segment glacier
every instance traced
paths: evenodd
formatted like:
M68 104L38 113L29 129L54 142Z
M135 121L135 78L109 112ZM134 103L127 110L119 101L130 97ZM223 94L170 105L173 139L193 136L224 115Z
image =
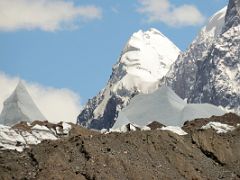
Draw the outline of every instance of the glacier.
M149 124L154 121L158 122L167 126L177 126L182 127L185 121L191 120L199 118L208 118L214 115L220 116L226 113L225 111L217 107L210 104L189 104L178 96L173 90L168 87L164 85L154 92L149 94L143 94L136 96L130 101L129 105L120 112L118 117L112 129L118 129L123 126L127 124L133 124L138 126L143 127Z
M4 103L3 109L0 115L0 124L6 125L9 126L13 125L21 121L31 122L35 120L47 120L44 116L40 111L32 99L22 81L20 81L17 86L13 93L10 96L10 97L5 100Z
M15 150L21 152L25 149L30 147L31 145L35 145L40 143L44 140L56 140L62 137L64 137L68 136L72 128L72 125L68 123L62 122L57 124L53 124L46 122L48 121L41 122L43 121L35 121L30 124L31 123L21 122L13 126L13 127L2 125L0 123L0 151L3 150Z

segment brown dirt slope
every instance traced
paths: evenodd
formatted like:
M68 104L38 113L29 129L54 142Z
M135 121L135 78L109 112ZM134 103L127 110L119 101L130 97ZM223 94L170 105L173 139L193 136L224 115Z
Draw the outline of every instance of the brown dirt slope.
M56 141L45 141L20 153L13 151L4 151L0 152L0 179L73 179L81 179L85 180L102 179L106 180L119 179L123 180L132 179L147 179L145 180L154 179L240 179L240 131L239 127L234 131L224 134L217 134L213 129L203 130L193 127L189 131L190 133L185 136L180 136L168 131L155 130L147 131L140 131L124 133L120 133L100 134L76 126L70 137L61 139ZM217 118L222 119L222 117L215 117L217 122ZM226 116L225 120L231 116Z

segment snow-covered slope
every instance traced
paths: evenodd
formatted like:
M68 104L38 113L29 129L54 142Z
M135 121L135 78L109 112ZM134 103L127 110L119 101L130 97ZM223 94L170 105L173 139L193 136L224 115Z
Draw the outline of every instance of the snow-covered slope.
M12 125L17 123L21 121L24 121L31 122L35 120L46 120L46 119L39 110L33 101L27 90L21 81L20 81L13 93L11 95L4 103L3 109L0 116L0 124L7 125Z
M161 84L166 84L172 88L180 97L184 99L190 97L190 91L192 90L196 80L196 74L198 70L198 66L200 66L204 59L207 55L210 48L215 40L221 32L224 25L224 21L227 7L225 7L219 11L212 16L209 20L206 26L203 27L196 38L185 52L181 53L180 55L169 71L166 76L162 79Z
M37 123L37 122L32 123L32 124L24 122L20 122L22 123L16 125L15 127L11 127L2 125L0 125L0 150L8 150L6 149L12 150L23 151L24 149L29 147L29 145L33 145L41 143L41 141L46 140L56 140L60 137L65 136L67 136L72 127L70 124L66 123L61 123L54 125L55 124L50 124L46 122Z
M201 129L206 129L204 130L208 129L212 129L211 128L217 131L218 134L225 133L232 131L236 129L236 127L226 124L225 124L218 122L209 122L209 123L201 127Z
M166 37L162 33L155 29L151 29L145 32L141 30L133 34L125 46L117 63L113 68L112 74L106 86L99 94L89 101L81 113L78 117L78 123L85 127L99 129L106 128L108 129L112 127L119 112L122 108L126 106L131 98L140 92L143 93L149 93L154 91L158 86L159 81L168 71L170 67L174 62L181 51Z
M198 118L207 118L213 115L222 115L226 112L217 107L209 104L188 104L182 99L173 92L168 86L163 86L151 94L143 94L136 96L130 101L129 105L120 112L116 122L112 129L117 129L127 124L134 124L142 127L147 125L154 121L159 122L162 124L169 126L182 126L184 122L188 120L192 120Z

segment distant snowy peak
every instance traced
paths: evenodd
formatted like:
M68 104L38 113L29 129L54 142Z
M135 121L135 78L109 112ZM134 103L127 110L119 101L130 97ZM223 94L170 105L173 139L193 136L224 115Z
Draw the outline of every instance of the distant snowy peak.
M180 51L169 39L156 29L152 28L147 31L140 30L132 35L126 44L122 52L118 62L114 65L112 74L108 84L111 90L117 94L122 96L129 96L129 93L125 93L129 90L131 95L133 91L147 93L154 91L157 87L158 81L163 77L164 77L169 70L171 65L175 62L180 52Z
M164 76L167 72L172 64L177 58L180 52L180 51L169 39L156 29L152 28L145 32L141 30L133 34L125 46L123 50L120 58L118 63L114 66L113 71L113 75L115 72L120 75L119 79L123 76L127 74L140 78L141 78L141 81L151 82L155 82ZM124 74L121 72L125 72Z
M167 37L157 30L152 28L147 31L143 31L141 30L133 34L128 41L123 49L118 62L113 67L112 74L106 86L99 94L89 101L81 113L78 118L78 123L86 127L98 129L106 128L108 129L112 127L121 109L127 105L132 97L139 93L144 93L146 94L155 91L158 87L159 80L168 72L170 67L175 61L179 55L180 51Z
M12 125L17 123L21 121L24 121L31 122L35 120L46 120L46 119L39 110L35 104L27 90L22 82L20 81L17 86L16 88L9 98L5 100L2 112L0 116L0 124L8 125Z
M164 78L160 81L160 85L163 84L168 84L180 97L184 99L190 97L190 92L193 88L194 84L196 80L196 75L198 68L204 60L204 59L208 54L210 48L216 39L221 33L224 26L227 7L220 10L211 17L208 22L201 30L198 35L186 51L180 54L178 58L172 66L170 70Z
M218 12L210 19L208 24L203 28L199 35L186 52L182 53L171 68L164 79L160 83L166 83L182 98L187 100L192 103L209 103L220 106L239 114L240 112L240 52L240 0L230 0L227 9L226 7Z
M225 19L225 23L221 35L216 39L211 48L209 48L209 52L202 64L198 69L199 69L196 75L197 79L194 86L189 99L192 102L209 102L216 105L220 105L228 109L232 110L236 113L240 114L240 52L240 1L230 0L229 3Z
M215 38L219 35L221 34L223 26L224 26L225 21L225 17L227 9L227 6L226 6L220 10L211 17L209 18L208 22L201 30L199 34L194 42L197 43L201 42L202 41L210 41ZM211 40L207 40L210 38L211 38Z

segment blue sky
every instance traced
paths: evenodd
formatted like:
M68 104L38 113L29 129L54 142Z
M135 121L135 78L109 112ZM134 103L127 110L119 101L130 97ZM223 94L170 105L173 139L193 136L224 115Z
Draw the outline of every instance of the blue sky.
M46 15L53 16L58 13L58 19L51 19L51 24L44 25L44 22L35 22L34 18L44 17L35 15L38 11L32 11L27 15L32 17L31 22L19 22L21 15L18 14L18 7L23 9L22 2L26 7L30 0L12 0L17 3L14 13L8 23L7 18L0 17L0 71L5 73L10 76L17 76L29 82L36 82L43 85L58 88L67 88L79 94L83 103L96 94L104 87L111 73L112 65L116 63L123 47L132 33L141 29L146 30L151 27L157 28L168 37L182 50L186 49L198 32L204 23L204 19L198 19L201 17L196 15L197 19L191 19L187 22L180 20L170 19L173 17L167 17L172 23L169 24L160 18L161 14L148 7L144 7L144 3L156 3L156 0L118 0L55 0L67 4L59 5L56 13L54 8ZM187 5L195 6L202 18L207 18L220 9L227 5L228 0L183 0L179 1L171 0L157 0L170 4L172 9ZM8 8L13 6L3 2L8 0L0 0L4 5L0 6L0 15L2 10L8 12ZM46 2L51 0L40 0ZM63 8L65 13L61 12ZM64 22L60 21L65 18ZM69 8L68 11L64 7ZM41 11L41 7L37 10ZM77 9L81 7L85 8Z

